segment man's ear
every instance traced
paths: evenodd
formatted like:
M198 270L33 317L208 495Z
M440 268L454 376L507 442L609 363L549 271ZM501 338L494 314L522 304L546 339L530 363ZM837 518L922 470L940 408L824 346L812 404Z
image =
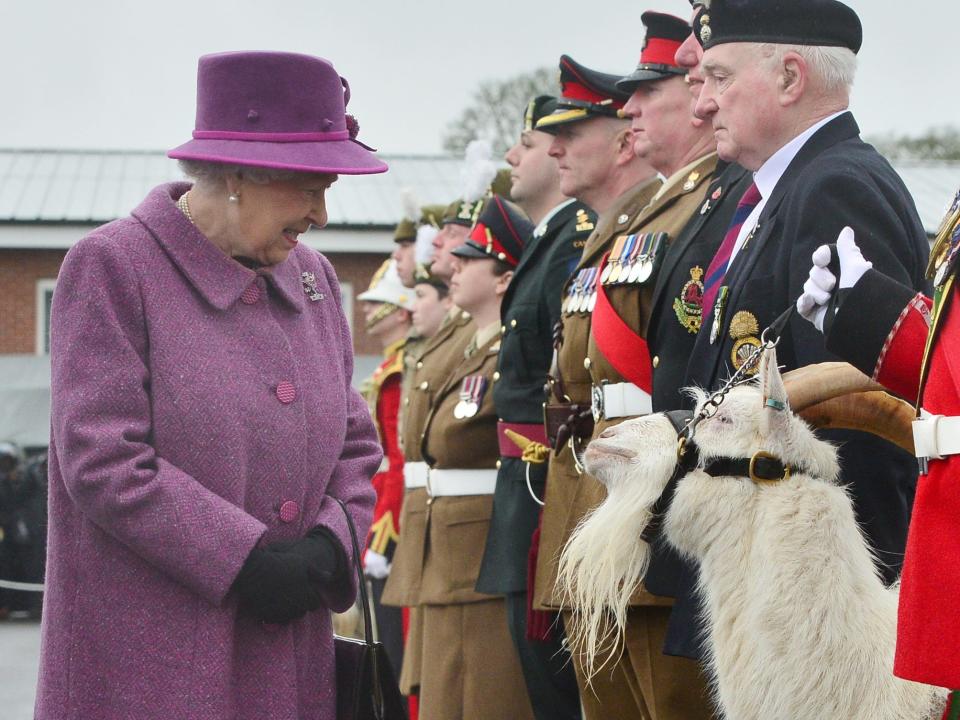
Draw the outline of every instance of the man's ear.
M794 104L802 98L809 80L809 69L805 59L796 52L786 52L779 68L778 91L781 106L786 106Z
M635 156L634 149L634 134L628 125L618 132L615 138L615 146L619 163L623 164L632 161Z

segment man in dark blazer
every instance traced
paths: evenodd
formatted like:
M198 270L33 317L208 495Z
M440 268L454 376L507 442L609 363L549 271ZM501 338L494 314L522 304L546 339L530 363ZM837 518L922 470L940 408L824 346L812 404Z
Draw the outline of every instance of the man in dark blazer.
M594 228L596 215L584 204L561 194L557 162L547 154L553 137L535 129L537 122L557 109L554 97L542 95L532 100L525 111L521 136L505 157L511 168L511 196L537 225L528 241L501 305L503 332L492 393L498 420L500 455L492 516L477 591L506 596L508 626L519 655L534 714L541 720L580 717L578 687L560 626L547 638L532 641L527 638L527 566L532 536L537 526L546 477L546 464L523 460L523 449L506 434L507 429L523 438L546 445L543 424L543 390L552 355L552 329L560 316L562 288L579 259L588 236Z
M912 199L892 167L870 146L861 141L857 125L847 107L863 31L855 12L836 0L801 0L787 5L759 0L713 0L696 6L693 28L704 49L704 81L695 112L714 126L720 157L751 170L754 182L744 194L704 277L703 319L688 369L687 383L715 389L741 366L759 344L762 331L801 294L812 254L825 237L835 237L844 226L853 226L862 249L880 271L917 290L927 289L923 276L929 247ZM899 573L916 478L915 459L875 436L836 430L822 434L840 446L843 481L850 486L858 519L877 555L878 570L890 581ZM695 572L688 568L680 579L665 651L694 657L700 655L695 595ZM818 331L797 316L788 323L777 350L779 361L789 369L836 359L825 351Z

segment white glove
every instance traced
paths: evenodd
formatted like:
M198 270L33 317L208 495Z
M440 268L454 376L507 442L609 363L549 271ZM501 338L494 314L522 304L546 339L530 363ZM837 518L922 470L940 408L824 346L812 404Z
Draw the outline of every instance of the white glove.
M364 572L366 576L375 579L384 579L390 574L391 564L386 557L367 548L364 557Z
M861 277L872 267L872 263L865 260L855 241L854 231L849 227L845 227L838 236L837 245L841 276L839 281L828 268L831 257L830 248L826 245L819 246L812 256L813 263L802 293L798 299L796 305L798 312L822 332L828 304L835 288L842 289L852 288Z

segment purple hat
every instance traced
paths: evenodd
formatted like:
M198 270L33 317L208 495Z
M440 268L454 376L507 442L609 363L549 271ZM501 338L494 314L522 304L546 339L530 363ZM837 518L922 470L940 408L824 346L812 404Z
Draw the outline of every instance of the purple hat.
M360 126L353 117L344 113L350 98L349 85L326 60L306 55L282 52L228 52L201 56L198 67L196 127L192 140L168 152L170 158L319 173L350 174L384 173L388 167L372 153L372 149L355 139Z

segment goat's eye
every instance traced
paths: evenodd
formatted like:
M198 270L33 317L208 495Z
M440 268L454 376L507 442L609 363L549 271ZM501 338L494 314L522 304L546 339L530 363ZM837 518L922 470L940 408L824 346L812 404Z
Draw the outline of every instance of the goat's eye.
M732 419L729 415L723 414L718 414L715 419L720 422L724 424L732 424Z

